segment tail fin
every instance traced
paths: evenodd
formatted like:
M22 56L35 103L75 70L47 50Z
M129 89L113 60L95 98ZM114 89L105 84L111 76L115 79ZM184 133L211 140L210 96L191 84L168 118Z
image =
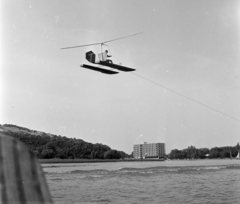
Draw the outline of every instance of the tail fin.
M88 51L86 54L86 58L89 62L94 63L95 63L95 60L96 56L92 51Z

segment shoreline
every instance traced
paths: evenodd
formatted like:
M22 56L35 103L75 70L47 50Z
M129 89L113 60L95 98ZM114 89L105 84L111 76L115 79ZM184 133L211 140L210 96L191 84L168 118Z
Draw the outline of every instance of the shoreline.
M60 163L94 163L111 162L154 162L152 161L158 162L162 162L166 160L162 159L38 159L38 161L42 164Z
M115 162L156 162L173 161L191 161L208 160L239 160L240 162L240 159L232 158L234 159L226 158L219 158L215 159L192 159L194 160L186 159L181 159L183 160L175 159L170 160L160 159L38 159L39 163L42 164L47 164L64 163L98 163Z

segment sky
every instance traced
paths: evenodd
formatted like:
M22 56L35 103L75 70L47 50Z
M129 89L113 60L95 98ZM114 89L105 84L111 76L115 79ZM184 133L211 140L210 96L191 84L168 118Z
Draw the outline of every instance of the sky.
M160 0L90 0L55 1L43 0L2 0L1 5L1 33L0 113L0 124L13 124L31 129L72 138L78 138L93 143L101 143L130 154L133 150L133 144L164 142L166 146L166 154L173 149L184 149L191 145L199 148L221 146L235 146L240 140L240 1L234 0ZM119 63L137 70L130 73L122 72L115 75L107 75L82 68L79 64L88 64L84 53L91 50L97 54L101 51L100 45L64 50L59 49L65 47L102 42L134 34L144 32L138 35L107 43L114 63Z

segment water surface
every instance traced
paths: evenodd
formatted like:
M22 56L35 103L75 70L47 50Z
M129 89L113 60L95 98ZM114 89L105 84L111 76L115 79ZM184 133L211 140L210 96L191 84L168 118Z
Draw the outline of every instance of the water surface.
M91 163L63 164L42 164L53 199L57 203L114 203L118 204L125 203L134 203L139 204L144 203L169 203L173 204L186 203L219 203L234 204L239 203L240 197L240 160L209 160L181 161L135 162Z

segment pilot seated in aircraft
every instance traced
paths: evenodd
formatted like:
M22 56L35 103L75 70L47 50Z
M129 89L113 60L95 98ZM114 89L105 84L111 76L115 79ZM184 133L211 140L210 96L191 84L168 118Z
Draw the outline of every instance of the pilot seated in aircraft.
M106 55L107 57L111 57L113 56L108 54L108 50L105 50ZM111 63L113 63L113 61L109 59L106 59L106 62Z

